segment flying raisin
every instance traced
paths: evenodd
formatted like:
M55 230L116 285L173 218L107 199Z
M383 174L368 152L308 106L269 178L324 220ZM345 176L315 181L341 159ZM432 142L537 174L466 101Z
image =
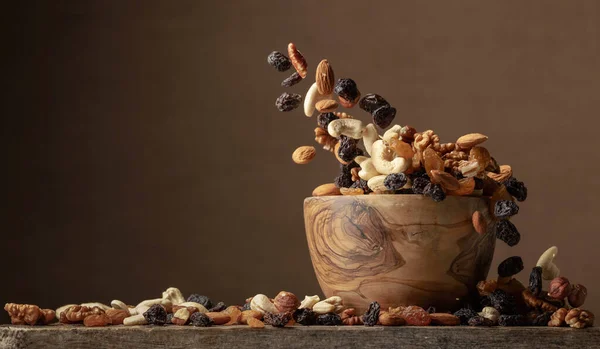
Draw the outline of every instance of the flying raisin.
M544 312L533 319L532 324L534 326L548 326L549 321L550 322L553 312Z
M424 190L424 195L431 197L435 202L439 202L443 201L446 197L446 195L441 186L442 185L431 183L432 182L428 183Z
M394 119L396 115L396 108L392 107L388 105L384 105L373 112L372 117L373 115L373 120L374 124L383 129L387 128L391 124Z
M460 320L461 321L461 325L468 325L469 318L470 319L474 317L479 315L471 308L462 308L454 313L453 315L457 316Z
M412 184L412 188L416 195L417 194L425 194L425 191L428 186L431 183L427 176L423 176L425 177L418 177L414 178Z
M197 294L192 294L187 298L186 302L193 302L198 303L202 305L206 308L209 309L213 307L213 303L211 299L208 297L203 295Z
M501 220L496 222L495 229L497 238L505 242L509 246L514 246L518 244L520 240L520 235L517 229L514 224L507 220Z
M471 326L481 326L490 327L495 325L495 322L489 319L478 315L473 317L468 320L468 325Z
M295 93L290 94L284 91L277 99L275 104L278 110L284 112L290 111L298 107L302 100L302 96L298 94L293 94Z
M368 309L364 315L363 316L363 322L365 326L374 326L376 325L379 318L380 312L380 304L375 301L370 304Z
M339 119L340 118L333 113L334 112L331 112L327 113L323 113L318 115L317 120L318 126L323 129L326 130L328 129L328 126L331 121Z
M318 316L316 320L316 324L318 325L329 326L338 326L343 324L341 318L338 314L330 313L326 313L328 314L323 314Z
M398 190L402 188L406 184L408 180L407 176L403 173L394 173L386 176L384 180L384 184L387 189L392 190Z
M208 327L213 325L214 324L213 320L203 313L196 312L192 314L191 315L189 320L191 325L198 327Z
M316 321L316 315L311 309L305 308L299 308L301 309L296 309L293 314L293 319L299 324L307 326L314 325Z
M143 315L147 322L152 325L165 325L167 318L167 313L165 309L162 305L158 304L153 304L147 311L143 313Z
M371 114L380 107L385 106L389 106L389 103L381 96L373 93L369 93L362 98L359 103L359 108L360 108Z
M291 63L290 59L281 53L277 51L273 51L268 55L267 60L268 64L276 68L278 71L283 72L289 70L291 67Z
M542 267L538 266L537 266L532 269L532 270L530 274L529 281L529 290L536 298L540 295L542 288Z
M223 302L219 302L207 311L212 312L219 312L225 310L227 307L225 303Z
M342 78L337 81L334 89L334 93L348 101L354 101L361 95L354 80L347 78Z
M517 256L507 258L499 264L498 269L498 275L501 277L507 277L515 275L522 271L524 267L523 262L521 257Z
M516 311L516 302L515 297L511 295L502 290L498 289L489 295L491 306L498 310L502 314L514 314Z
M292 314L289 312L274 314L268 312L264 314L264 323L268 325L271 325L275 327L284 327L292 318Z
M357 154L357 146L358 140L353 139L347 136L341 135L340 138L340 146L338 152L339 157L344 161L348 162L353 161Z
M509 200L500 200L495 203L494 210L494 214L497 218L502 219L508 218L515 215L519 212L519 208L517 204L513 201Z
M281 86L284 87L290 87L302 81L303 79L298 72L294 72L293 74L286 78L281 82Z
M519 181L515 178L511 177L503 183L509 193L514 197L520 202L526 200L527 196L527 189L523 182Z
M500 315L499 319L498 320L498 324L501 326L524 326L526 323L526 318L522 315Z

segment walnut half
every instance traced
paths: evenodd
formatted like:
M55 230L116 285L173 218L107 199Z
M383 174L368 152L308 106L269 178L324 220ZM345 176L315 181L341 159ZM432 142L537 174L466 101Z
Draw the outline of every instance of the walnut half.
M571 327L580 329L593 326L594 318L594 314L589 311L578 308L573 308L566 314L565 318L565 322Z

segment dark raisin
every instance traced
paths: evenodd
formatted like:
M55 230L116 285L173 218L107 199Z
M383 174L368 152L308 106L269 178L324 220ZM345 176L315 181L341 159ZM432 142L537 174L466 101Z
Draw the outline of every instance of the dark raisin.
M486 166L485 171L499 174L500 172L500 168L498 163L495 159L494 157L491 157L489 164Z
M264 314L264 323L268 325L271 325L275 327L284 327L292 318L292 314L289 312L274 314L268 312Z
M368 194L373 191L368 187L368 183L366 180L360 179L356 181L349 187L352 188L362 188L365 194Z
M350 164L346 165L340 164L340 168L341 170L339 175L334 179L334 183L336 187L340 188L344 187L347 188L351 187L353 183L352 178L351 169L355 167L359 167L359 166L356 162L352 161Z
M529 290L535 297L539 296L542 289L542 267L537 266L532 269L532 270L530 274L529 281Z
M429 179L425 177L418 177L414 179L413 180L412 187L413 191L417 194L425 194L425 190L430 183Z
M524 267L523 262L521 257L517 256L507 258L498 265L498 275L501 277L507 277L515 275L522 271Z
M153 304L147 311L143 313L143 315L147 322L152 325L165 325L167 318L167 313L165 309L162 305L158 304Z
M517 229L514 224L507 220L501 220L496 222L495 229L497 238L505 242L509 246L514 246L518 244L520 240L520 235Z
M340 138L340 146L338 150L338 156L344 161L348 162L353 161L356 156L358 140L353 139L349 137L342 135Z
M508 218L515 215L519 212L519 208L517 204L513 201L509 200L500 200L495 203L494 210L494 214L497 218L502 219Z
M165 325L171 325L172 323L172 319L174 315L173 313L168 313L167 316Z
M500 315L499 319L498 320L498 324L501 326L524 326L526 323L526 318L522 315Z
M402 188L406 184L408 180L407 176L403 173L394 173L386 176L384 180L384 184L387 189L392 190L398 190Z
M293 319L299 324L307 326L314 325L316 321L316 314L310 309L304 308L300 308L302 309L296 309L293 314Z
M523 182L519 181L515 178L511 177L503 183L505 186L508 192L520 202L526 200L527 196L527 189Z
M209 312L219 312L225 310L227 307L225 303L223 302L219 302L211 308L210 307Z
M442 188L440 184L436 184L429 182L431 183L428 183L424 190L423 194L432 198L435 202L439 202L443 201L446 197L446 195Z
M473 317L468 320L468 325L471 326L483 326L490 327L495 325L494 321L491 320L482 316L477 315Z
M480 190L484 188L484 181L482 179L475 177L473 177L475 183L474 190Z
M241 311L251 310L250 303L249 301L248 303L246 303L242 306Z
M437 310L436 307L432 306L429 306L426 310L429 314L436 313L438 312L435 310Z
M516 313L516 302L515 297L511 295L502 290L498 289L489 295L491 306L498 310L502 314L512 314Z
M268 64L274 67L279 71L282 72L286 71L291 68L291 63L290 59L281 53L277 51L272 51L268 56L267 60Z
M295 93L290 94L284 91L277 99L275 104L278 110L284 112L290 111L298 107L302 100L302 96L298 94L293 94Z
M457 316L460 320L461 321L461 325L468 325L468 321L473 317L478 316L478 314L473 310L469 308L462 308L454 313L453 315Z
M347 78L343 78L338 80L334 88L334 92L339 96L349 101L355 101L360 95L360 93L355 82L351 79Z
M298 72L294 72L294 73L282 81L281 84L282 87L289 87L293 86L298 83L302 81L303 79Z
M481 295L479 305L480 303L480 308L483 308L488 306L492 306L492 304L490 298L487 296L482 296Z
M428 181L430 180L427 174L424 169L420 169L420 170L414 172L408 175L411 180L413 180L417 178L423 178L428 180Z
M213 307L213 303L209 297L197 294L192 294L187 298L186 302L193 302L198 303L202 305L206 308L209 309Z
M191 315L189 320L191 325L199 327L208 327L213 325L214 324L213 320L203 313L196 312Z
M359 107L369 113L372 114L374 111L383 106L389 106L389 104L382 96L375 94L371 93L366 95L359 101Z
M332 313L326 313L328 314L319 315L316 320L316 324L318 325L329 326L335 326L342 325L342 321L340 316L336 314Z
M387 128L391 124L394 119L396 115L396 108L386 105L388 106L383 106L374 111L372 115L374 124L383 129Z
M319 127L327 131L328 127L328 126L331 121L339 119L340 118L333 113L331 112L328 113L323 113L318 115L317 119L317 123Z
M459 180L465 178L461 171L457 169L454 168L449 170L450 173Z
M380 304L375 301L370 304L368 309L363 316L363 322L365 326L375 326L377 323L379 318L380 312Z
M531 324L531 325L536 326L548 326L548 322L549 322L553 313L554 312L545 312L534 318Z

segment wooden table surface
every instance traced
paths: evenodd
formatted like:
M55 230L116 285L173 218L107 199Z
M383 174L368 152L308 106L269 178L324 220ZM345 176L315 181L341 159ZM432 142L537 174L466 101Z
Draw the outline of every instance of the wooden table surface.
M288 328L275 328L268 326L263 329L252 329L246 326L227 326L200 328L189 326L168 326L164 327L144 326L117 326L90 328L74 325L67 326L55 325L38 327L3 325L0 329L0 348L138 348L142 349L163 348L173 349L184 348L315 348L323 349L330 348L458 348L465 349L474 347L487 348L559 348L563 349L582 348L600 348L600 329L596 327L580 330L565 328L531 327L495 327L491 328L459 327L380 327L351 326L329 327L324 326L312 327L296 326Z

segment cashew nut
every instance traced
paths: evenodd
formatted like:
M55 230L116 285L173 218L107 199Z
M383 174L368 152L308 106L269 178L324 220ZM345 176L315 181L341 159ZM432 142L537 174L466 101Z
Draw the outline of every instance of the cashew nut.
M262 313L262 314L269 313L278 313L278 310L268 297L263 294L257 294L257 295L253 297L250 303L250 307L251 309Z
M147 324L147 321L143 315L144 314L137 314L139 315L135 315L125 318L123 321L123 325L128 326L140 325L144 325Z
M385 132L382 138L385 143L388 145L392 138L394 138L399 139L400 131L402 127L399 125L394 125L389 129Z
M331 94L326 96L319 94L316 82L309 88L306 94L304 101L304 112L307 117L311 117L314 113L315 109L315 105L318 101L326 99L330 99Z
M88 307L92 308L93 307L97 307L105 311L109 309L111 309L112 308L102 303L96 302L89 302L87 303L83 303L79 305Z
M371 123L364 128L362 136L365 149L369 155L371 155L371 151L372 145L375 141L379 139L378 133L376 127Z
M112 303L111 304L112 308L116 309L125 310L129 310L129 307L123 302L119 300L114 300L110 302Z
M299 308L303 308L312 309L314 305L320 301L320 297L317 295L313 295L315 296L305 296L304 300L301 303L299 307Z
M186 301L179 289L174 287L169 287L167 290L162 293L162 298L164 299L168 299L171 301L172 305L178 305Z
M353 160L356 162L360 165L361 169L358 174L360 178L367 181L371 178L380 174L375 168L373 164L372 163L372 159L364 156L358 156Z
M135 308L131 309L129 309L131 315L143 314L145 312L153 305L157 304L161 304L168 311L166 312L171 312L173 303L168 299L157 298L157 299L146 300L139 303Z
M553 261L558 252L558 248L556 246L552 246L541 255L537 262L536 266L542 267L542 278L546 280L551 280L559 276L560 272L559 268L554 263Z
M180 303L179 306L186 307L195 307L198 311L200 313L207 313L208 311L208 309L201 304L196 302L182 302L184 303Z
M377 193L383 193L392 192L387 188L385 187L384 182L387 175L378 175L369 179L367 182L368 187L374 192Z
M409 158L408 160L401 157L395 157L395 153L388 147L385 144L383 140L378 140L373 143L372 148L372 152L371 156L372 162L375 168L379 173L388 175L386 174L398 173L406 171L411 165L411 161Z
M499 311L492 307L488 306L483 308L481 312L478 313L478 315L493 321L493 322L497 322L500 315Z
M328 126L328 133L332 136L338 138L342 135L355 139L361 139L363 132L363 124L361 120L355 119L351 119L339 119L331 121Z
M338 296L333 296L317 303L313 306L312 310L317 314L324 314L333 312L334 313L338 313L344 309L342 298Z

